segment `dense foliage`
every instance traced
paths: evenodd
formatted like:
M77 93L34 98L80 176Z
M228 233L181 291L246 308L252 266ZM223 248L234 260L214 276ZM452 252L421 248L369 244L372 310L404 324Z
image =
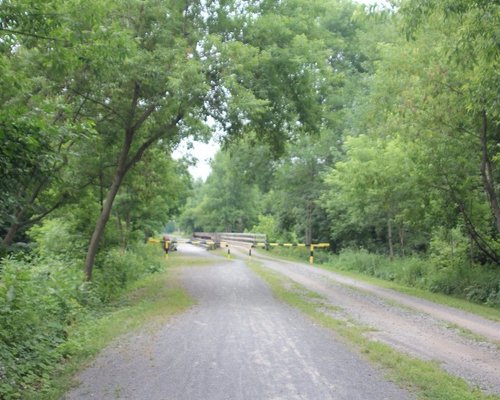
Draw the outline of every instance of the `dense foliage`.
M220 225L221 217L232 208L247 211L243 229L266 233L271 240L310 242L330 241L333 252L332 261L345 260L344 267L399 280L404 283L496 305L500 291L500 207L500 130L498 114L499 56L496 29L500 24L500 7L497 2L477 2L437 0L424 2L408 0L393 10L372 9L368 14L350 4L339 2L331 5L328 12L317 19L325 33L323 41L331 56L330 92L323 111L321 128L316 132L308 132L287 142L282 157L273 159L267 147L255 143L251 135L214 159L212 174L188 202L181 220L186 228L207 229L242 230L242 219ZM239 176L238 185L258 192L258 196L235 197L219 186L229 167L233 176ZM217 203L217 212L210 211ZM338 254L353 255L339 258Z
M270 240L317 242L331 241L333 254L322 256L340 266L497 306L500 301L500 206L499 47L500 6L497 1L439 0L404 0L394 9L367 8L347 0L222 1L132 0L1 0L0 5L0 279L0 398L20 398L23 390L41 389L58 362L71 355L69 327L101 308L133 280L160 268L143 239L165 229L168 221L180 213L178 220L186 230L266 232ZM212 162L212 173L206 182L192 182L185 160L174 160L170 155L181 140L208 139L215 132L225 145Z

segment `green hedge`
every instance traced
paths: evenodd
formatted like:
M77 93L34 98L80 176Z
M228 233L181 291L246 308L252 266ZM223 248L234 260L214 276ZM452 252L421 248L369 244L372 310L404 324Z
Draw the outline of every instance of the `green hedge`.
M43 392L46 384L55 370L66 358L71 357L71 347L68 343L68 332L71 325L101 312L105 307L106 303L113 299L131 283L148 274L161 270L165 265L160 248L148 245L138 244L131 250L111 249L99 256L100 265L96 265L95 280L91 283L85 282L81 264L72 263L66 259L46 256L30 259L7 258L0 261L0 399L19 399L31 391Z

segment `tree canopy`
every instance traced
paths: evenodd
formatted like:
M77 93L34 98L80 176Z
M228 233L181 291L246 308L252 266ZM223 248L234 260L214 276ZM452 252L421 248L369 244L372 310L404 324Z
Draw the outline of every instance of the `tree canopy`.
M351 0L14 0L0 0L0 354L0 398L10 399L46 389L47 376L73 352L67 335L74 323L101 308L135 280L166 267L160 249L147 244L147 239L178 227L186 231L250 231L267 234L269 240L311 243L330 241L330 250L322 258L352 269L497 307L500 303L500 192L499 49L500 3L492 0L400 0L390 7L367 7ZM223 147L212 161L210 175L205 183L188 175L189 159L175 160L172 154L180 142L217 138Z

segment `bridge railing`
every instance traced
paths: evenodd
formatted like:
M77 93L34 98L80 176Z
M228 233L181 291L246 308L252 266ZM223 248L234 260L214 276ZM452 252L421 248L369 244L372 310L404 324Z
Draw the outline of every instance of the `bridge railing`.
M251 233L231 233L227 232L225 233L218 233L219 238L220 242L231 242L235 243L248 244L252 246L255 246L259 244L263 244L267 243L267 234Z
M193 244L198 245L204 247L208 250L212 250L220 247L220 241L218 240L217 233L209 232L194 232L189 242Z
M191 241L194 244L198 244L203 246L210 250L217 248L224 247L228 248L228 256L230 253L229 244L242 245L248 247L249 255L252 255L252 248L257 247L264 247L267 251L271 247L279 246L290 247L309 247L310 252L309 261L312 265L314 262L314 249L319 248L326 248L330 247L330 243L312 243L308 244L302 243L268 243L266 234L254 233L215 232L210 233L204 232L195 232Z
M210 249L222 247L227 247L228 243L247 245L250 247L263 247L267 248L267 235L258 233L244 233L222 232L194 232L190 242Z

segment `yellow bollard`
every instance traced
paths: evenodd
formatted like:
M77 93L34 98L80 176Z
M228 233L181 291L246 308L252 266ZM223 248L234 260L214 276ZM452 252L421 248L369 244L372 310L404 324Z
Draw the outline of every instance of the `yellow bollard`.
M169 253L170 241L165 241L164 243L165 259L168 259L169 257Z

